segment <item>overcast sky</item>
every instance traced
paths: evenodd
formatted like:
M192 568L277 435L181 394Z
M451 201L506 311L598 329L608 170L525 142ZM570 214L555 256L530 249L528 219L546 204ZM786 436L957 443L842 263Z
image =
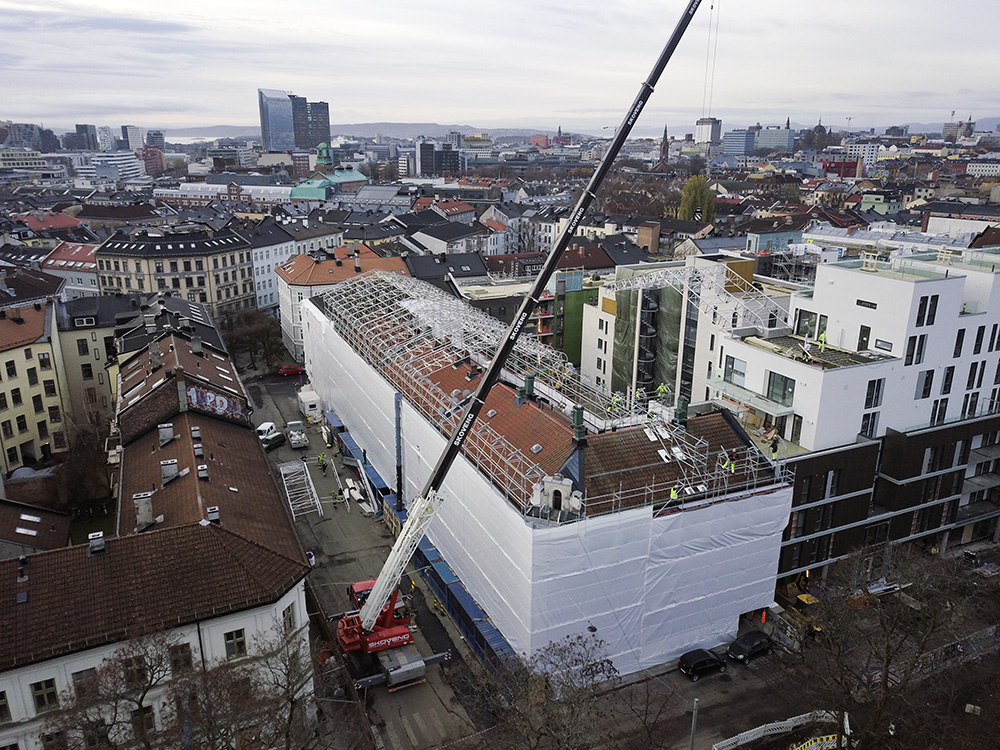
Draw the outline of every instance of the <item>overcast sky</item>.
M172 128L214 125L259 125L256 88L278 88L330 104L330 122L430 122L481 127L524 127L594 133L618 125L686 5L685 0L481 0L475 3L438 0L378 0L368 3L343 0L198 0L159 2L108 0L0 0L0 120L40 122L61 132L78 122ZM636 133L692 132L695 119L707 113L723 119L723 129L745 124L816 123L837 127L882 126L905 122L941 123L955 110L955 118L1000 116L1000 0L965 0L948 4L929 0L705 0L640 120ZM705 76L714 61L714 78Z

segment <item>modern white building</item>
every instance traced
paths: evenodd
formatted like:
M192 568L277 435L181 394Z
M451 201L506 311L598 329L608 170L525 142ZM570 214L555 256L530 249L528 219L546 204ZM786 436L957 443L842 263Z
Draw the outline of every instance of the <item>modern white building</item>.
M791 486L783 471L762 458L730 415L720 411L689 420L686 431L607 398L581 381L562 355L530 340L517 348L442 488L445 499L427 535L515 651L530 654L554 640L578 633L597 632L620 672L627 674L668 662L694 646L717 647L736 632L740 615L771 604L778 551L791 504ZM461 401L477 383L490 350L503 335L502 325L423 283L396 274L361 274L302 304L305 361L318 394L337 412L383 477L395 474L397 425L402 448L403 496L408 500L420 491L459 418Z

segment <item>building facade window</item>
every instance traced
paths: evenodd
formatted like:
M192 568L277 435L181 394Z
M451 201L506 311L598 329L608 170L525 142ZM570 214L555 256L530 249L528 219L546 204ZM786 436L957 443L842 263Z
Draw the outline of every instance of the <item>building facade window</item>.
M224 639L226 651L226 655L228 659L233 659L245 656L247 652L246 647L245 632L242 628L238 630L231 631L224 634Z
M884 379L876 379L868 381L865 403L864 409L871 409L880 407L882 402L882 397L884 385Z
M36 712L40 713L58 707L58 692L56 688L54 679L47 679L30 685L30 689L34 702Z
M949 366L945 368L941 388L941 395L946 395L950 393L952 386L954 376L955 368L954 366ZM1000 375L1000 366L998 366L998 375Z
M875 437L878 428L879 412L876 411L863 414L861 426L859 434L870 438Z
M82 338L76 340L78 351L78 356L89 356L89 346L87 338Z
M953 354L953 358L957 358L961 357L964 342L965 332L966 329L960 329L957 331Z
M0 690L0 724L12 721L11 720L11 715L5 692Z
M185 673L191 670L193 663L191 647L189 643L178 643L170 646L169 653L170 658L171 674L177 676Z
M943 423L945 421L946 417L948 402L948 398L944 398L933 401L931 415L931 424L934 425Z
M795 384L795 380L777 373L769 373L766 397L771 400L786 406L792 406L794 398Z
M731 356L726 356L723 379L728 382L738 386L743 387L745 383L746 369L746 362L737 359Z
M924 358L924 353L926 342L926 334L916 335L908 338L904 362L905 366L922 363Z
M43 370L47 370L51 369L51 359L50 354L45 352L41 352L38 356L38 362L39 368Z
M985 325L978 326L975 340L973 354L976 355L980 354L983 346L985 331Z

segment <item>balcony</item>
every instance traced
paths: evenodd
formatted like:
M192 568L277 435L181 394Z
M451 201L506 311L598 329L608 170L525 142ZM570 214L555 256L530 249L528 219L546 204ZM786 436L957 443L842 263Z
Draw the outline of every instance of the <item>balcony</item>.
M761 412L776 418L793 414L794 408L771 400L751 390L724 380L720 376L709 380L709 386L719 391L727 399L741 406Z
M963 491L989 490L1000 485L1000 474L996 473L984 473L965 478L963 484Z

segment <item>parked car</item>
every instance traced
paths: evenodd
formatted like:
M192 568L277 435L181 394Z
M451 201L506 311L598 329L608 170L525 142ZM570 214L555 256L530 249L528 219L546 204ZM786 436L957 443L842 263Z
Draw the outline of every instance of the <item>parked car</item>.
M726 672L726 661L711 651L704 649L697 649L681 655L679 662L679 670L693 681L697 681L702 675L718 672Z
M729 658L747 665L755 657L772 653L772 639L763 632L754 630L746 633L736 639L728 646L727 653Z
M287 442L287 438L283 432L274 432L261 438L262 445L266 451L270 451Z
M257 437L261 439L278 431L274 422L262 422L256 429Z
M303 375L307 372L304 367L287 365L280 367L278 373L283 376Z

